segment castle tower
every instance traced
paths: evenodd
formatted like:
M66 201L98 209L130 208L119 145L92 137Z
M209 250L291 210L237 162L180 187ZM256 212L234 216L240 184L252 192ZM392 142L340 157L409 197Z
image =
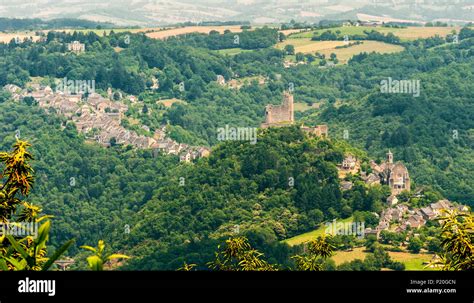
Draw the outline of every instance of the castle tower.
M265 115L265 123L271 123L273 122L272 117L272 104L271 106L270 104L266 106Z
M288 120L292 122L294 121L294 100L293 95L288 92L284 92L284 96L283 105L287 110L288 116Z
M387 154L386 153L387 159L387 163L392 164L393 164L393 153L389 150Z
M276 105L268 104L265 108L265 121L261 127L264 128L272 126L279 126L290 125L294 123L294 100L292 95L288 92L284 92L283 97L283 101L281 105Z

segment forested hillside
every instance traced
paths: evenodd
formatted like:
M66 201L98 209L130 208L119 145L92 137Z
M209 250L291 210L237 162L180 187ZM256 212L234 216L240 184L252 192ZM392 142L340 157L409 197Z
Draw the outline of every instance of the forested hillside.
M297 81L301 90L295 90L305 96L311 94L307 89L309 83L313 82L315 76L329 88L335 89L323 97L328 101L317 111L308 111L303 114L302 120L309 122L324 121L332 126L333 136L341 139L346 129L349 141L366 150L372 155L382 157L387 148L394 150L397 158L408 164L417 185L432 185L454 200L470 203L473 195L474 184L470 176L473 169L474 126L472 118L474 111L474 95L471 85L474 79L474 61L473 42L472 38L456 46L446 46L426 51L415 49L400 54L360 56L355 57L344 70L344 74L333 72L316 75L305 67L291 76L290 81ZM415 79L420 81L421 88L419 98L408 94L384 94L380 92L380 81L389 77L396 79Z
M176 165L179 159L163 156L155 159L151 151L143 151L126 149L105 149L99 146L84 143L84 139L78 135L71 123L62 130L60 119L45 113L42 109L8 103L1 103L1 122L0 126L1 150L8 150L15 141L15 135L33 144L32 152L35 158L32 165L37 177L30 200L34 203L42 206L45 212L54 216L53 239L53 246L67 239L75 238L79 245L97 242L98 239L111 239L118 234L122 235L128 218L142 207L152 196L153 190L161 186L161 178L167 174L168 169ZM78 246L70 252L77 252Z
M352 190L341 192L336 166L350 149L366 164L368 159L383 158L388 148L408 166L414 187L432 188L452 200L472 205L474 190L473 164L474 114L474 35L472 30L462 29L457 45L441 38L420 40L405 44L406 51L395 54L363 54L356 56L346 65L320 68L310 63L284 68L286 52L270 46L280 39L274 29L242 34L241 41L246 52L226 56L215 50L235 47L229 41L233 34L191 35L162 41L151 39L142 34L118 33L101 36L94 34L49 32L44 42L0 44L0 85L13 84L25 87L32 77L53 87L55 78L78 80L93 79L99 92L103 93L110 87L125 94L134 94L143 104L131 108L124 115L156 129L168 123L174 132L174 139L187 143L198 142L213 146L211 156L189 164L179 163L178 158L118 145L107 149L86 142L71 123L34 105L10 100L8 92L0 92L0 133L3 150L7 150L18 136L32 143L35 157L36 183L30 199L44 207L46 213L55 215L52 245L75 237L79 245L104 239L115 247L136 256L129 266L135 269L176 269L185 259L202 264L209 247L238 229L266 249L269 257L282 261L289 250L277 242L314 229L322 222L336 218L349 218L355 211L379 212L389 193L384 186L367 188L356 177ZM226 125L256 127L263 121L265 104L280 104L283 90L292 90L296 103L320 106L296 112L296 121L311 125L326 123L329 127L329 139L309 137L296 126L260 131L257 144L245 142L217 142L217 129ZM421 81L420 95L381 93L380 82L388 77ZM86 52L78 55L68 52L65 43L76 40L86 44ZM216 83L217 75L242 82L239 89ZM181 100L166 108L157 101L173 98ZM160 83L158 88L151 88L155 79Z
M16 135L33 143L33 153L36 159L33 163L37 179L30 199L43 207L45 212L54 215L53 244L75 237L78 245L105 239L115 247L128 250L137 256L138 268L170 268L177 264L173 257L180 248L195 253L194 248L184 245L192 241L201 246L232 234L236 225L242 233L252 235L271 248L278 241L312 229L328 219L350 216L354 210L379 210L388 193L382 188L372 188L367 194L363 188L354 189L362 192L365 200L361 201L359 195L341 195L336 167L349 147L344 144L315 138L308 138L296 127L267 130L260 134L257 144L230 142L217 146L211 157L199 160L195 165L183 164L177 165L177 159L161 155L155 158L151 151L139 151L119 147L107 149L85 143L70 124L62 130L60 119L46 114L40 108L4 103L0 105L2 112L2 148L6 149L14 141ZM169 264L140 264L141 257L145 258L154 250L165 259L173 259ZM77 253L77 247L72 247L70 253Z
M0 31L9 31L28 30L33 29L38 30L47 29L70 28L87 28L91 29L100 28L104 28L114 26L110 23L89 21L90 20L71 19L65 18L49 20L44 20L37 18L32 19L20 18L0 18Z

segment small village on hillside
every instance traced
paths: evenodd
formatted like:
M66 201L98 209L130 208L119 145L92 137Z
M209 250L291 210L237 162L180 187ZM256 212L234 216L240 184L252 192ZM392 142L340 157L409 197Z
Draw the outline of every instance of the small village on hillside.
M49 86L43 86L34 83L29 85L27 89L23 89L15 85L9 84L3 88L12 95L13 100L18 101L26 97L31 97L35 99L39 106L48 112L54 112L63 116L75 124L78 132L83 133L88 140L94 141L105 147L109 147L113 144L129 145L142 149L152 149L166 154L179 156L181 162L190 162L198 158L207 156L211 153L209 148L201 146L192 146L174 141L166 135L166 126L161 127L148 136L140 135L133 131L127 129L121 125L122 118L128 109L127 105L119 101L113 101L113 91L109 88L106 97L94 92L85 96L81 93L74 93L55 91ZM128 96L131 103L138 102L135 96ZM150 132L149 127L143 125L141 129Z
M107 89L107 98L94 92L87 95L67 93L60 91L55 91L50 87L32 83L26 90L11 84L4 86L4 90L11 92L13 100L18 101L26 97L31 97L35 99L40 107L48 112L52 111L65 117L76 126L78 132L83 133L88 140L94 141L105 147L109 147L113 144L129 145L142 149L152 149L166 154L179 156L181 162L189 162L202 157L207 157L210 153L210 149L202 146L196 147L174 141L166 135L166 125L156 130L149 136L140 135L122 126L121 121L128 108L124 102L114 101L112 88ZM425 225L427 221L435 219L440 216L442 210L456 209L462 211L468 211L466 206L457 206L447 200L441 200L426 207L410 209L408 205L402 204L398 205L398 195L404 191L411 191L411 181L407 167L400 161L394 162L394 154L389 150L383 163L377 164L374 160L370 160L370 173L361 170L361 162L353 155L347 154L342 162L337 166L342 191L350 190L354 184L350 181L345 180L348 175L360 175L361 179L369 186L377 184L389 186L391 193L386 202L388 207L379 216L379 224L373 229L367 228L365 232L379 237L381 231L387 230L397 232L404 231L408 228L419 228ZM261 128L282 127L294 124L294 96L288 92L284 92L281 105L268 104L265 109L265 121L261 124ZM303 125L300 128L306 133L318 136L329 137L329 129L327 125L323 124L312 127ZM84 51L81 46L73 43L70 47L71 51ZM138 102L136 96L127 96L132 104ZM149 128L143 124L142 129L149 132Z
M381 214L375 214L379 219L379 224L373 229L368 227L365 231L365 234L375 234L379 239L381 231L403 232L410 228L417 229L423 226L430 220L434 220L438 218L442 215L443 210L457 210L461 212L469 212L468 207L463 205L456 205L446 199L440 200L425 207L417 208L412 208L405 204L398 204L399 201L397 196L404 191L411 191L411 181L407 167L400 161L394 162L394 154L389 150L386 155L386 160L378 165L373 159L369 161L371 172L367 173L361 169L361 161L351 154L347 154L343 160L337 167L342 191L349 190L353 187L353 182L345 180L348 175L359 175L367 186L380 185L387 185L390 189L390 195L386 201L387 208L383 210ZM294 124L294 101L293 96L286 91L283 96L283 101L281 105L267 105L265 111L265 122L260 126L263 128L274 127L282 127ZM318 136L329 137L328 125L318 125L314 127L304 126L300 126L304 132Z
M377 184L388 185L390 189L391 193L386 202L389 207L383 211L379 217L379 224L373 229L369 228L364 232L367 234L374 234L379 237L381 231L385 230L395 232L401 232L407 230L407 228L417 229L423 226L430 220L435 220L442 214L442 210L451 210L455 209L462 212L468 211L468 207L461 205L455 205L447 199L440 200L425 207L411 209L407 204L401 204L397 205L399 201L397 196L404 191L411 191L411 182L408 170L404 164L400 162L393 163L394 156L390 149L387 154L386 161L379 165L375 161L371 160L370 165L372 172L368 174L360 169L360 162L352 155L347 156L338 168L340 177L344 177L350 174L359 174L364 182L370 186ZM352 186L352 182L348 181L342 181L341 186L343 190L349 190Z

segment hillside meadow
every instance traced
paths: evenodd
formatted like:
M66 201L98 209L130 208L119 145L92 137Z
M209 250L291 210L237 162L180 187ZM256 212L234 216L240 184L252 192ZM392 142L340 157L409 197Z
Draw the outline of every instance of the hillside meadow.
M434 270L429 268L425 268L427 262L430 262L434 255L429 253L420 253L416 254L407 252L397 252L387 251L392 260L400 262L404 264L406 270ZM357 247L349 251L338 251L331 257L338 266L345 262L350 262L357 259L364 260L368 254L365 250L365 247Z
M308 38L303 38L299 39L289 39L277 44L277 49L283 49L287 45L294 45L296 53L300 52L306 54L313 54L317 52L324 54L328 59L331 53L335 53L340 62L344 64L355 55L366 52L368 53L373 52L382 54L400 52L404 50L404 47L397 45L376 41L361 41L362 43L358 45L354 45L344 48L337 48L345 45L345 41L313 41Z
M454 31L458 32L462 27L416 27L396 28L376 26L343 26L341 27L300 32L291 34L289 37L293 39L304 38L310 38L315 34L319 35L328 30L333 32L340 31L342 35L363 35L365 31L370 31L375 30L384 34L392 33L403 41L415 40L421 38L427 38L436 36L445 37Z

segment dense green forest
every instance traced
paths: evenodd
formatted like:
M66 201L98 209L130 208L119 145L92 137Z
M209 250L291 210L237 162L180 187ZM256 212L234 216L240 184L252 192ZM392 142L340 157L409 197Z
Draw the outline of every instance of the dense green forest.
M126 223L123 218L129 218L149 200L155 188L160 187L160 177L165 176L167 171L179 161L175 158L163 156L154 159L152 151L107 149L91 144L85 144L83 138L79 136L71 123L65 129L61 129L62 121L58 118L47 114L41 109L24 105L15 105L4 103L1 106L1 150L8 150L18 136L33 143L32 153L36 157L32 165L37 177L33 192L30 199L43 207L45 212L54 216L54 226L52 231L53 245L75 237L80 245L94 243L99 239L108 238L106 234L122 232Z
M189 34L183 37L178 37L177 40L186 40L187 45L195 47L204 47L212 50L227 49L231 48L254 49L267 48L272 46L279 42L280 36L277 29L263 27L265 28L258 28L254 30L245 30L239 33L233 33L229 30L225 31L222 35L216 31L212 31L208 34Z
M42 77L44 83L54 85L54 78L95 79L98 91L104 91L109 87L135 95L157 114L147 115L139 114L132 108L127 114L154 128L169 123L179 141L204 143L215 147L211 156L190 164L179 164L177 157L156 155L151 151L119 146L107 149L86 142L72 124L37 107L8 101L8 94L0 92L0 132L2 150L7 150L15 140L16 134L32 143L37 180L30 198L56 217L52 232L53 246L75 237L79 246L104 239L116 249L122 249L135 256L129 266L133 269L177 269L185 260L201 264L213 254L215 245L230 234L235 226L272 259L283 264L292 250L278 241L314 229L323 222L335 218L346 218L358 211L366 214L380 211L388 193L387 188L378 186L369 189L356 177L354 188L341 192L335 164L341 162L345 151L352 150L364 160L382 158L389 147L394 151L396 160L404 161L416 186L430 188L452 200L472 205L474 190L473 136L474 30L462 29L457 45L440 38L419 40L407 44L404 52L395 54L363 54L356 56L346 65L330 68L302 65L287 69L282 66L286 53L271 46L281 38L273 29L263 29L255 32L244 32L239 39L246 51L233 56L220 54L214 50L236 47L229 40L234 34L190 35L161 41L151 39L142 34L117 33L101 36L95 34L50 32L44 41L0 44L0 86L11 83L24 87L31 77ZM328 123L331 139L310 138L296 126L278 129L261 130L256 146L245 142L217 142L216 129L226 125L256 127L263 121L265 104L280 104L282 92L291 88L298 103L320 104L320 108L296 113L296 118L308 125ZM380 81L388 78L421 80L420 96L380 93ZM238 90L216 84L217 74L227 79L248 78L248 83ZM78 55L67 52L65 43L76 40L86 44L86 53ZM166 108L156 105L156 99L177 98L185 101ZM153 77L159 80L159 89L151 89ZM253 76L264 76L265 84L259 84ZM79 249L72 247L70 252L75 255Z
M109 28L113 26L113 24L105 22L100 22L85 20L78 19L64 18L48 20L44 20L37 18L32 19L24 18L19 19L15 18L0 18L0 31L16 31L29 30L33 31L37 30L54 29L74 28L77 29L94 29Z
M315 75L310 69L303 67L288 80L297 81L301 88L296 90L297 94L308 95L307 86L317 77L329 86L342 88L335 97L330 95L321 110L304 112L301 119L308 122L324 121L331 125L334 137L343 138L344 130L348 131L349 141L366 150L372 155L383 156L384 149L393 148L397 158L407 163L417 185L431 185L441 191L451 199L471 203L474 185L470 176L473 169L474 126L472 118L474 113L474 96L471 84L474 78L473 38L455 46L446 46L430 50L414 49L408 52L386 56L382 55L358 56L354 57L346 68L344 76L336 72ZM415 79L420 81L421 86L419 98L408 94L384 94L380 92L380 81L389 77L400 79Z
M113 24L104 22L99 22L86 20L66 18L48 20L44 20L37 18L32 19L24 18L19 19L15 18L0 18L0 31L15 31L30 30L59 29L69 28L84 29L109 28L113 26Z
M75 238L78 246L104 239L114 247L130 251L134 256L162 255L163 262L156 264L137 260L136 268L174 268L187 254L176 257L180 250L188 251L191 256L196 252L185 243L196 242L197 248L215 242L231 234L235 225L257 243L265 244L267 252L277 245L278 250L289 251L289 247L281 248L277 241L311 230L323 222L333 218L348 217L355 211L379 211L384 200L389 194L384 187L375 187L367 191L362 183L352 191L343 195L339 188L336 167L349 147L345 143L307 137L296 127L267 130L261 133L256 146L246 142L227 142L217 146L210 158L201 159L194 165L185 164L177 165L177 158L163 156L155 157L151 151L139 151L119 147L107 149L85 143L70 124L62 130L60 119L47 114L35 107L2 103L2 149L8 149L17 135L32 142L35 158L33 165L37 179L30 199L41 205L46 213L54 215L53 244ZM71 247L70 253L77 253L77 247Z

